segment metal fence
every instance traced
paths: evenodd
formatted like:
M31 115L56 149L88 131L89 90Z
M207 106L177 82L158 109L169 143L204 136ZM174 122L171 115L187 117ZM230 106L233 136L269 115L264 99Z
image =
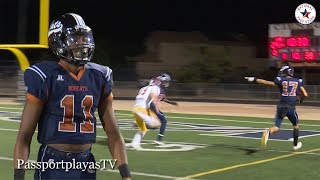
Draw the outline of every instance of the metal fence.
M245 100L252 99L250 100L269 101L278 100L279 96L279 91L276 87L264 86L260 84L223 84L201 83L172 83L168 89L167 93L168 97L183 99L203 99L204 101L212 99L238 100ZM113 92L115 96L120 98L125 97L129 98L135 96L142 84L143 83L118 81L114 83L114 88ZM308 101L320 101L320 85L305 85L304 87L306 88L309 94Z
M0 68L0 96L16 96L18 93L18 84L19 73L18 66L11 66L1 65ZM8 63L5 61L4 61L4 62Z
M172 83L167 92L168 97L184 100L201 100L205 101L212 100L243 100L274 101L279 99L279 93L277 87L270 87L257 84L224 84L202 83ZM23 73L16 69L0 68L0 97L6 97L15 98L19 101L23 101L25 94L25 88L23 80ZM115 98L120 98L133 99L136 95L139 89L146 82L140 81L115 81L114 84L113 91ZM320 102L320 85L304 85L309 94L308 102Z

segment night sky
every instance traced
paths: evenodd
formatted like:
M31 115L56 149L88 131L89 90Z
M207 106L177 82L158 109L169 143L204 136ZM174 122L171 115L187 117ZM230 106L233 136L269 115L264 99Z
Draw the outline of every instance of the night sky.
M286 0L270 0L266 1L258 0L232 0L225 0L221 1L213 0L183 0L161 0L125 0L51 0L50 9L50 18L51 20L58 15L68 12L72 12L80 14L86 22L94 31L95 37L102 38L110 38L116 41L127 43L141 41L146 38L147 34L155 30L186 31L200 31L206 34L210 40L234 40L232 35L237 34L242 34L255 44L258 48L265 49L267 46L267 29L269 23L292 23L296 22L294 15L296 7L302 3L307 2L315 7L317 11L317 16L316 21L319 21L320 12L319 11L320 2L315 0L310 1ZM0 10L0 43L8 43L16 41L17 33L17 14L19 13L17 3L20 0L1 0L6 6L1 5ZM32 43L37 37L37 33L32 32L37 30L38 0L29 0L29 5L27 9L28 32L27 41ZM265 56L264 51L258 51L258 56Z

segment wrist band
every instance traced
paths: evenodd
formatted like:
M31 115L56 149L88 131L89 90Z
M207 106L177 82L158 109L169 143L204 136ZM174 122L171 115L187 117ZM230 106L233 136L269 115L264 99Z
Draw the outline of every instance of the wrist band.
M127 164L123 164L118 167L121 177L131 177L130 170L129 171L129 166Z
M24 180L25 174L25 169L14 169L14 180Z

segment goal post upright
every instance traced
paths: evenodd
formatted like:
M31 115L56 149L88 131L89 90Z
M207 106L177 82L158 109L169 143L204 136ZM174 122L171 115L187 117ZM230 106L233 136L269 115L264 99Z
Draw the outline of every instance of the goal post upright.
M23 75L25 70L30 66L30 62L25 54L22 49L47 49L49 48L48 44L48 40L47 35L48 37L49 19L49 14L50 0L39 0L39 31L38 44L26 44L28 43L22 44L0 44L0 50L4 50L9 51L14 54L16 58L19 63L18 77L17 84L17 99L20 103L25 101L25 92L26 90L24 84L24 80Z
M39 39L38 44L0 44L0 49L5 50L7 50L13 53L19 62L20 66L20 70L23 71L29 66L30 66L30 62L26 56L20 49L48 49L48 41L47 37L49 25L49 12L50 0L39 0L40 7L39 10Z

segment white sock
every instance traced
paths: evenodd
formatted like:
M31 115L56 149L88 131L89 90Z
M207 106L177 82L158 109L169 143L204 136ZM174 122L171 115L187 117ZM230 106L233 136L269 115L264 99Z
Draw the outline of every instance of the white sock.
M140 144L140 143L144 136L146 132L140 131L136 133L132 141L132 143L139 144Z

